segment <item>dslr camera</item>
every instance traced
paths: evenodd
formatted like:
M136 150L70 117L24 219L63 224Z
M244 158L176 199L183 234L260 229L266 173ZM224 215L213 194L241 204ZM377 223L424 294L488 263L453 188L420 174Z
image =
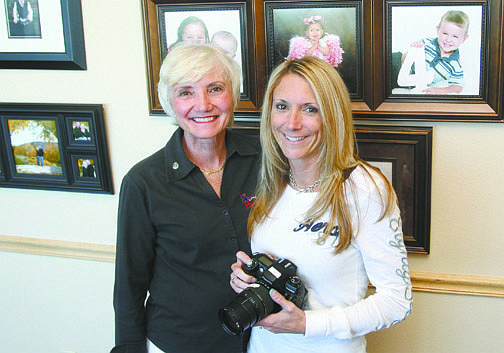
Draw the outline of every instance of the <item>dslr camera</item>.
M253 256L250 264L243 267L244 272L256 278L256 282L252 284L247 288L237 295L235 299L228 305L219 310L218 314L220 322L224 330L231 335L242 335L244 331L271 313L275 313L280 311L281 307L273 301L269 294L270 290L274 289L281 293L286 299L294 303L297 307L302 308L304 304L307 291L301 280L296 274L297 266L287 259L281 259L275 260L262 253L258 253Z

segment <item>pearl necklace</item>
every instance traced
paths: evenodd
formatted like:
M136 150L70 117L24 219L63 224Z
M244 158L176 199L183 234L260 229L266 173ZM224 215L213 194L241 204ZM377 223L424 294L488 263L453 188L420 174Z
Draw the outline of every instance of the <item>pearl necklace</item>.
M219 172L224 168L225 163L223 163L218 169L211 171L207 171L203 170L200 166L200 170L205 174L208 176Z
M310 185L305 188L299 188L296 183L293 176L292 171L290 168L289 173L289 179L291 184L296 191L298 191L298 193L304 193L313 192L313 189L319 186L321 181L320 179L316 180L313 184Z

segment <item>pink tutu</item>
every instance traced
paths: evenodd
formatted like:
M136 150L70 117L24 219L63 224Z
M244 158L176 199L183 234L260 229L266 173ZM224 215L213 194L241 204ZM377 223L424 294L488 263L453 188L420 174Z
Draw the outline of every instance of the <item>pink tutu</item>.
M336 67L342 62L342 58L344 51L340 45L340 38L336 35L330 34L326 34L321 40L329 49L329 55L324 55L317 49L312 55L322 59L328 63L332 66ZM307 51L311 48L311 43L307 38L298 36L294 36L290 41L289 54L287 58L288 60L295 59L299 59L305 56Z

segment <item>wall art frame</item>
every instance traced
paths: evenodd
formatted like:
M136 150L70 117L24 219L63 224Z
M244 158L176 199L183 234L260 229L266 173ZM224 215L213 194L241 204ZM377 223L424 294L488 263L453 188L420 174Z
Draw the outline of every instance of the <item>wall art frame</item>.
M503 122L503 116L501 96L504 88L504 81L502 75L504 69L503 56L503 4L501 0L421 1L377 0L374 4L375 21L374 25L375 49L374 58L379 64L375 66L374 111L370 115L381 120L455 121L474 122ZM461 93L413 92L397 85L396 79L401 68L399 50L410 51L405 45L424 38L434 39L437 35L437 28L443 15L449 10L462 11L467 14L470 20L468 38L458 48L459 59L464 69L464 89ZM429 54L425 50L425 57L429 60ZM375 38L383 38L382 44ZM376 113L385 115L382 119ZM420 27L420 18L424 21ZM404 31L405 26L411 30Z
M433 129L429 127L356 125L355 130L359 156L370 163L380 168L385 175L392 175L391 180L397 195L403 223L403 233L406 247L409 253L430 254L431 184L432 160L432 135ZM382 167L388 165L388 169Z
M198 1L194 2L151 0L143 0L144 34L148 64L148 72L149 112L154 115L159 114L164 114L157 95L157 84L159 80L159 70L163 60L170 48L178 43L186 23L202 23L206 34L206 42L210 42L219 31L236 40L237 47L231 55L238 62L242 69L242 84L240 101L238 109L256 108L255 103L256 99L255 74L252 69L256 64L250 54L251 48L251 35L247 24L251 22L246 16L251 13L247 9L246 1L229 2L223 1L204 2Z
M274 66L285 54L288 37L295 34L302 35L302 28L297 25L291 27L278 19L282 11L291 12L288 18L299 20L304 14L294 14L303 12L309 17L321 12L330 19L329 31L339 32L342 48L349 57L343 57L342 66L349 65L345 70L340 70L351 94L353 114L355 120L398 121L496 122L504 122L503 102L504 88L504 5L502 0L423 0L419 1L393 0L280 1L260 0L243 0L231 3L243 6L246 39L243 43L248 61L246 70L249 90L246 97L242 97L234 116L237 122L255 122L259 120L261 102L269 74ZM478 9L470 13L475 29L469 38L480 37L476 42L479 46L473 55L479 72L468 81L478 89L462 94L405 94L393 92L392 82L397 56L392 55L396 45L398 15L394 12L399 9L421 10L430 9L433 18L438 18L437 12L449 8L465 8ZM143 0L144 30L148 70L149 92L149 111L152 115L163 114L156 93L161 54L159 41L160 31L157 8L164 6L216 8L228 2L223 1L179 0ZM338 28L334 23L352 16L351 30Z
M114 194L103 111L103 106L99 104L68 104L0 103L0 187L4 187Z
M311 44L307 35L309 27L322 30L322 35L316 33L314 39L327 49L328 53L324 54L318 49L314 54L322 58L336 68L342 77L348 88L353 101L363 101L363 72L364 62L368 56L364 55L364 33L362 19L365 10L369 11L361 1L347 1L343 2L327 1L300 1L294 2L265 2L264 7L266 26L266 49L267 71L268 77L275 65L286 59L305 57L309 51ZM370 46L368 51L370 55Z
M431 189L432 151L432 127L390 126L366 125L354 125L359 156L374 166L379 167L392 183L397 194L403 225L403 238L408 252L418 254L430 254ZM259 127L256 123L243 122L234 124L233 129L255 136L259 137Z
M0 11L0 69L38 69L61 70L86 70L86 54L84 42L84 34L82 24L82 12L80 0L60 0L60 2L43 2L39 0L26 0L31 6L33 14L31 22L35 23L36 29L33 34L16 32L13 28L21 22L14 24L14 13L13 8L14 0L2 0L4 9Z
M37 0L26 0L32 10L32 17L22 24L20 20L15 21L14 0L1 0L0 7L5 7L0 12L0 69L41 69L64 70L86 70L87 66L86 61L84 37L81 4L81 0L63 0L50 2ZM35 30L25 31L31 24ZM21 30L13 29L17 26L23 26Z

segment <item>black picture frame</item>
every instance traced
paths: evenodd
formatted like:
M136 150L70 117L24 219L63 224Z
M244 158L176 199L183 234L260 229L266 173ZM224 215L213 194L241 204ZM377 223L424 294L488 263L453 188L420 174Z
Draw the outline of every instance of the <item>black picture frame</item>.
M383 170L384 174L391 180L397 194L403 225L403 238L408 252L418 254L430 254L431 189L432 141L433 127L389 126L365 125L355 125L355 130L357 149L359 156L366 161L379 167L376 162L389 164L389 171ZM233 129L259 138L259 124L246 122L234 124Z
M343 78L353 100L363 99L362 79L363 65L363 7L362 1L299 1L277 2L269 1L264 4L266 27L266 55L268 76L278 63L290 58L301 58L309 45L309 40L305 38L306 28L314 22L320 23L324 31L321 41L325 41L325 46L331 53L326 55L319 54L321 58L335 67Z
M62 70L87 70L81 4L81 0L60 0L60 2L42 2L38 0L28 0L34 10L34 23L36 19L43 26L39 30L40 34L36 36L11 36L13 23L11 17L11 9L10 4L14 2L7 0L1 0L5 11L0 11L0 22L5 22L5 27L0 23L0 48L0 69L39 69ZM39 18L38 6L44 6L42 13L47 17ZM46 23L62 23L53 27L43 27ZM52 4L50 8L48 4Z
M252 33L249 33L250 13L248 9L251 5L244 1L229 2L225 1L198 1L192 2L156 0L142 0L144 16L144 33L148 64L148 78L149 112L153 115L164 115L157 93L157 84L159 80L159 72L162 62L168 51L168 47L177 41L177 33L184 20L191 16L199 17L205 24L209 42L217 31L225 31L236 39L238 45L235 54L235 58L242 69L242 85L238 109L245 109L256 108L256 96L255 78L256 74L253 69L256 60L250 55L251 46L256 45L251 40ZM226 17L232 21L225 21Z
M104 120L103 106L99 104L66 104L6 103L0 105L0 171L0 187L5 187L114 194ZM77 139L73 133L74 122L86 122L88 129L86 139ZM82 165L87 160L91 161L92 167L87 168L88 173L84 175Z

